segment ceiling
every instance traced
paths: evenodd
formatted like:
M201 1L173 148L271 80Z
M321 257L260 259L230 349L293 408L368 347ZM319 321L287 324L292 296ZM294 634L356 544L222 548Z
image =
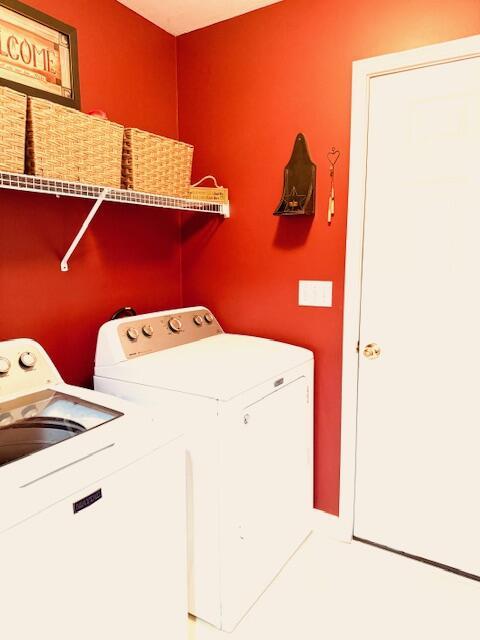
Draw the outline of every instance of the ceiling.
M173 35L180 35L248 12L280 1L282 0L118 0L123 4Z

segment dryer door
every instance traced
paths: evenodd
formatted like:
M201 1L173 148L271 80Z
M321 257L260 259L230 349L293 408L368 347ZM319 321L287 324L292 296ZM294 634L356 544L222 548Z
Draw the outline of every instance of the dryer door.
M222 628L230 632L274 578L288 559L308 534L312 507L312 465L311 456L312 416L307 378L301 377L244 408L227 422L222 431L221 462L221 507L222 529L221 534Z

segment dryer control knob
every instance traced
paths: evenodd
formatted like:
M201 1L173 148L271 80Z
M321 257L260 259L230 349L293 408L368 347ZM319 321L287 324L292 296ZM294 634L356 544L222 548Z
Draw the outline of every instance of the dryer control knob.
M20 355L19 359L19 363L22 368L27 369L32 369L35 365L37 360L35 354L31 352L24 352Z
M195 315L193 318L194 323L198 326L202 326L203 324L203 319L201 315Z
M139 335L139 334L138 330L135 327L131 327L127 329L127 336L131 341L135 341L138 339Z
M204 315L205 321L209 324L211 324L213 321L213 317L211 313L207 313Z
M143 332L144 336L149 337L149 338L153 336L154 332L153 326L149 324L142 326L142 334Z
M182 323L180 319L176 317L172 317L168 322L168 325L171 330L176 333L180 332L182 328Z
M11 363L9 359L5 357L0 357L0 375L4 375L8 373L11 367Z

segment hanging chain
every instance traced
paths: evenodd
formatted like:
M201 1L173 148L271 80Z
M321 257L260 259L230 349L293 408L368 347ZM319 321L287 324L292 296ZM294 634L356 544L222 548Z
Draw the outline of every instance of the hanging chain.
M330 176L330 193L328 207L327 221L330 226L335 212L335 165L341 153L334 146L327 154L327 158L330 164L330 168L329 172Z

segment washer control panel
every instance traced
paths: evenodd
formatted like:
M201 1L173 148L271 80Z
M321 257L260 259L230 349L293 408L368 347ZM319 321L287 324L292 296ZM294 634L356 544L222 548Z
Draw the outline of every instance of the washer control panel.
M61 381L60 377L51 361L40 346L32 340L26 339L19 339L0 342L0 397L21 392L27 392L31 389L57 383Z
M188 311L183 311L172 314L168 312L155 315L149 314L148 318L141 316L134 316L127 319L118 326L118 333L124 353L127 358L132 358L160 351L192 342L224 332L211 312L205 308Z

